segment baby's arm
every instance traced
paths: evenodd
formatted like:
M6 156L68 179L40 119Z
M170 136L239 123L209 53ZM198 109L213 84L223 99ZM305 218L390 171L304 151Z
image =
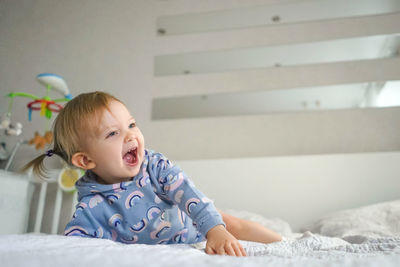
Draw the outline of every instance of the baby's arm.
M97 238L106 238L111 239L111 233L103 229L98 223L96 218L94 217L89 208L85 203L79 203L74 214L72 219L66 226L64 231L64 235L69 236L75 236Z
M228 231L235 237L240 240L244 240L263 243L269 243L281 241L283 239L280 235L256 222L239 218L236 217L218 210L222 216L224 223L225 221L227 231Z

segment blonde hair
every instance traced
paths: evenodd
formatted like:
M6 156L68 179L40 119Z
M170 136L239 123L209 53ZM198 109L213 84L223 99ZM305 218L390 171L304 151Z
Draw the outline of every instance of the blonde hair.
M61 157L67 164L72 165L71 159L73 154L80 151L82 148L82 134L89 135L93 134L93 131L84 131L90 129L94 129L91 127L96 127L104 109L108 109L108 104L113 100L122 103L120 100L105 92L96 91L95 92L80 94L67 103L55 119L53 126L54 137L53 142L53 147L51 153L55 154ZM48 153L44 153L31 161L24 166L22 171L25 171L33 167L33 173L40 177L47 177L45 168L43 162Z

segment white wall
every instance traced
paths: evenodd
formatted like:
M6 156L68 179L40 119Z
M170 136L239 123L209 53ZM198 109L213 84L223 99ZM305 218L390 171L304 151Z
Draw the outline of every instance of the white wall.
M396 152L388 153L349 154L271 157L232 159L181 161L176 162L194 182L196 186L210 198L214 200L217 207L223 210L232 209L249 211L269 217L278 217L287 221L295 232L312 222L332 212L387 201L400 199L400 164L400 153Z
M63 76L70 88L73 95L88 91L101 90L109 91L126 102L146 134L150 128L150 99L148 82L152 77L152 61L151 44L154 38L154 29L153 4L149 1L109 1L60 1L42 0L26 1L1 0L0 5L0 84L1 96L10 91L23 91L41 96L45 94L44 87L35 81L35 76L40 73L51 72ZM23 138L30 139L36 129L43 134L45 121L37 112L33 114L33 122L28 122L27 117L28 111L26 107L27 99L20 98L15 100L13 110L13 120L22 122L24 126ZM14 168L20 167L22 163L35 154L35 150L25 145L18 153ZM8 103L6 98L0 98L0 113L6 112Z

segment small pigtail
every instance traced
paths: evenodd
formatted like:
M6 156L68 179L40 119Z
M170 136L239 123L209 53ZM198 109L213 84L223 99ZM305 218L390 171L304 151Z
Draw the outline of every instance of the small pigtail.
M44 178L48 178L47 172L45 167L44 164L44 160L46 157L50 157L55 154L59 155L60 154L54 151L55 150L50 149L43 154L35 158L24 166L21 170L21 172L26 172L30 169L32 168L33 174L39 177ZM64 159L62 155L59 156Z
M46 178L48 177L44 165L44 160L47 156L47 154L43 154L35 158L24 166L21 170L21 172L26 172L30 169L32 168L33 173L37 176L41 177Z

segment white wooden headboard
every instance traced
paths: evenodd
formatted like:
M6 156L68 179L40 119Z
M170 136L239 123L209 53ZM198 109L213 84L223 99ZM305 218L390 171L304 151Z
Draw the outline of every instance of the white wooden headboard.
M182 167L200 190L215 201L215 205L222 209L234 209L255 212L268 217L279 217L289 222L295 232L310 222L334 211L395 199L400 199L400 152L389 152L385 153L345 154L296 156L208 160L193 160L174 162Z

